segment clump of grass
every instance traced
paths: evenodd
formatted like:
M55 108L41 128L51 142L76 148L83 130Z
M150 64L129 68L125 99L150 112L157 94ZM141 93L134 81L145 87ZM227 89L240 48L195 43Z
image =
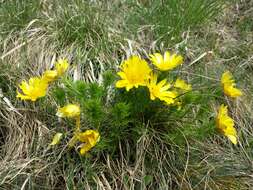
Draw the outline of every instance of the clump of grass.
M6 36L8 34L12 32L16 32L22 29L27 26L27 24L33 20L34 19L38 18L38 13L40 9L40 1L28 0L21 1L17 0L11 0L5 1L5 0L1 2L0 11L0 35Z
M187 0L189 1L181 0L171 0L157 1L143 1L143 3L139 3L135 4L132 2L131 6L133 7L127 21L129 25L128 25L132 31L137 32L142 30L141 27L143 27L144 33L149 33L147 32L152 31L153 35L153 39L160 42L164 42L168 44L179 42L182 40L181 36L183 32L190 30L191 31L197 29L195 28L215 17L220 11L223 5L223 1L219 0Z
M76 43L88 49L93 48L98 48L108 37L108 22L109 18L107 14L103 11L102 7L94 3L82 0L75 0L70 2L66 0L61 1L55 1L50 7L48 11L50 17L47 23L47 29L51 34L55 35L56 39L62 46L71 44Z

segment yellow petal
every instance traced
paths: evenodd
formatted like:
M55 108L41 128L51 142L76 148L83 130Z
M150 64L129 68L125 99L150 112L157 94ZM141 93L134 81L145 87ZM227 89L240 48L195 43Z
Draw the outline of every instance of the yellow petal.
M150 59L153 65L154 64L159 70L163 71L166 71L174 69L174 68L183 63L183 57L179 55L175 54L173 54L171 55L169 51L166 51L163 57L160 53L156 53L152 55L150 55Z
M58 75L56 70L48 70L44 72L42 78L44 80L48 82L52 82L52 81L56 80L57 76Z
M78 137L79 141L83 142L83 146L82 144L80 151L80 154L83 155L87 152L93 147L95 146L98 141L99 143L100 137L100 133L99 135L98 131L92 130L85 130L87 131L78 134Z
M236 88L232 85L225 85L223 86L224 92L224 94L233 98L235 98L241 96L242 96L242 94L241 90L240 90Z
M28 84L26 81L22 81L19 87L22 91L22 95L21 93L18 89L17 92L17 98L21 98L23 100L27 100L36 101L37 99L45 96L47 91L48 85L48 83L41 78L39 77L32 77L31 79L30 77Z
M165 84L167 85L166 86L170 85L168 84L166 84L167 82L167 81L168 80L164 79L158 83L157 84L158 87L161 88L165 86Z
M55 66L57 73L58 77L63 75L65 73L69 66L69 64L67 60L68 59L59 59L55 65Z
M231 142L236 145L237 144L237 140L236 136L230 135L226 135Z
M22 81L20 85L19 84L19 88L23 91L24 94L29 94L30 92L30 88L31 88L29 84L25 81Z
M80 153L82 155L86 154L92 147L90 144L86 143L87 144L84 144L81 146Z
M167 103L165 104L171 105L169 104L174 104L175 102L176 101L172 98L165 98L163 100Z
M234 121L230 116L229 118L228 113L227 106L226 106L222 104L219 109L219 111L216 120L216 126L219 130L222 133L227 137L228 137L230 141L234 144L237 144L237 133L235 128L234 127Z
M167 62L170 60L171 56L169 51L166 51L164 55L164 61Z
M152 55L150 56L154 59L152 59L155 64L157 65L162 64L164 60L163 61L163 56L159 53L155 53L153 57Z
M235 98L241 96L242 96L242 94L241 90L240 90L235 87L236 85L236 84L231 73L228 71L227 71L223 73L221 79L222 87L223 85L224 94L233 98Z
M61 133L56 133L53 138L52 142L49 144L53 146L54 145L58 144L59 143L61 139L63 134Z
M20 100L25 100L30 99L28 96L21 94L18 90L17 93L16 97L22 99Z
M222 84L226 84L230 85L234 83L233 77L231 73L229 71L225 71L222 75L221 80Z
M175 102L174 97L175 99L176 95L174 92L167 90L172 86L168 83L167 83L166 79L163 80L157 83L157 75L152 73L151 72L149 83L147 84L148 90L149 88L150 98L151 100L155 100L155 98L157 98L161 100L161 101L165 101L167 104L171 104Z
M236 130L233 126L231 127L227 127L224 131L224 135L228 137L231 141L233 144L237 144L237 134Z
M56 114L59 117L65 117L74 118L79 116L80 114L80 106L75 104L69 104L61 108L59 108Z
M126 79L126 74L123 72L118 72L117 75L119 75L122 79Z
M186 91L190 91L192 89L191 85L187 84L184 80L178 78L175 83L174 86L176 88L178 88Z
M115 85L117 89L118 88L121 88L126 87L128 83L127 82L126 80L121 80L117 81Z
M133 88L133 85L128 84L126 87L127 92L128 91ZM138 87L138 86L137 85L137 87Z
M121 71L117 73L121 78L120 80L116 82L116 87L119 88L126 88L127 91L134 87L138 88L140 86L146 86L147 80L149 79L149 75L151 71L151 69L146 61L137 56L133 56L128 59L122 62L122 63L120 67Z
M78 139L82 142L83 142L95 145L100 139L100 135L99 135L98 131L92 130L85 130L87 131L78 134Z

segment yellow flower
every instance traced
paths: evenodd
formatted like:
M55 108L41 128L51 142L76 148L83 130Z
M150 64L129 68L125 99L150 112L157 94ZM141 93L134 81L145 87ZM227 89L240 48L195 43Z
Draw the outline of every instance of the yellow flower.
M177 98L177 93L173 92L175 91L171 91L167 90L172 87L171 86L169 83L167 83L166 79L163 80L158 83L157 82L157 75L155 74L151 74L150 77L149 83L147 85L148 88L150 93L150 98L151 100L155 100L157 98L161 100L161 101L165 101L168 104L173 104L175 101L176 96Z
M122 71L121 71L117 73L121 78L121 80L117 81L116 86L118 88L123 88L125 87L127 91L134 87L138 88L138 86L145 86L147 81L149 77L149 72L150 74L151 70L146 61L142 59L137 56L132 56L132 57L122 63L120 67Z
M61 139L63 134L61 133L56 133L53 138L52 142L50 144L51 146L55 145L59 143Z
M67 60L68 59L59 59L56 64L55 67L57 72L57 76L59 77L63 75L69 66L69 64Z
M95 146L96 144L100 139L100 135L98 131L92 130L85 130L87 131L78 134L77 136L79 141L82 141L80 142L85 143L81 146L80 153L82 155L83 155L88 152L91 148Z
M55 70L46 70L43 74L42 79L48 82L48 83L53 81L57 79L59 77L63 75L69 66L69 64L67 60L65 59L59 59L56 64L55 66Z
M48 85L48 83L44 80L38 77L32 77L31 79L30 77L28 84L27 82L23 80L19 86L19 87L22 91L22 93L21 94L18 90L17 93L17 98L21 98L21 100L27 100L36 101L38 98L43 97L45 96L47 91Z
M80 106L75 104L69 104L61 108L59 108L56 114L59 117L63 117L76 118L80 116Z
M189 91L193 89L192 88L190 84L188 84L183 80L178 78L175 82L174 87L177 88L181 89L185 91Z
M48 82L52 82L52 81L56 80L56 79L58 75L57 71L55 70L48 70L44 72L42 78L44 80Z
M150 55L150 59L155 66L162 71L172 70L173 69L179 65L181 65L183 62L183 57L181 55L173 54L171 55L169 51L166 51L163 57L160 53L157 53Z
M225 106L222 104L219 109L218 115L216 119L216 125L219 130L226 136L228 137L230 141L234 144L237 144L237 133L235 128L234 127L234 123L233 119L228 116L228 113L227 106Z
M235 87L236 85L236 84L231 73L228 71L227 71L222 74L221 82L223 86L224 94L233 98L241 96L242 94L241 90L240 90Z

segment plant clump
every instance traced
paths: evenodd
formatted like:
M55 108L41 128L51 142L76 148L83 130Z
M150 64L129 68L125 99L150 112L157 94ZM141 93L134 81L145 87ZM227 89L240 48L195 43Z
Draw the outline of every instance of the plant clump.
M159 53L151 54L149 60L144 59L137 55L134 55L123 61L116 76L113 72L106 72L104 75L104 81L102 84L94 83L89 83L82 81L74 81L69 78L63 77L69 66L67 59L59 59L55 65L55 69L51 70L46 70L41 77L33 77L29 79L29 83L22 81L19 87L23 93L17 92L17 98L34 101L46 95L50 84L57 79L64 78L58 83L54 83L52 89L55 100L59 105L56 114L59 118L64 118L75 121L75 126L69 131L62 131L55 134L50 145L55 146L61 142L63 138L68 139L68 147L72 148L79 145L75 148L80 149L80 155L85 155L98 145L98 150L103 151L114 151L118 149L117 144L125 138L135 138L136 132L135 126L138 126L141 120L140 114L144 116L144 120L152 122L152 114L160 114L163 118L170 117L186 107L189 102L186 96L197 90L190 84L177 75L172 71L183 64L183 56L176 54L172 54L167 50L163 56ZM238 139L236 130L234 126L234 120L228 116L228 107L222 104L216 119L216 126L218 130L227 137L233 144L237 144ZM225 95L233 98L241 96L242 92L235 87L235 82L230 71L225 71L221 78L221 82ZM109 85L114 89L112 99L109 104L105 104ZM166 133L170 132L165 130Z

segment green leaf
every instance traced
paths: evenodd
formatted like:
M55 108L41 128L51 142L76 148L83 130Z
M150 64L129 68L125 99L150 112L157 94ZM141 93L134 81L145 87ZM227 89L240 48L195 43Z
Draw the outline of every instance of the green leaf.
M153 176L150 175L146 175L146 177L145 175L143 179L145 186L147 186L153 182Z

